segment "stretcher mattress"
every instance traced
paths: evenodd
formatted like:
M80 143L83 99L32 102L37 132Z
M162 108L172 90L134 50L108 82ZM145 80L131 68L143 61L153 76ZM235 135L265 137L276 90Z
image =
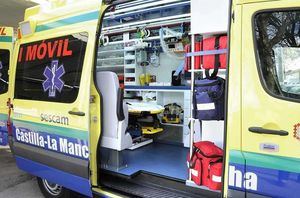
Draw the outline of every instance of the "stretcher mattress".
M128 106L128 109L129 113L134 114L138 114L144 112L149 112L151 114L159 114L163 112L164 111L164 107L163 106L152 103L140 102L127 102Z

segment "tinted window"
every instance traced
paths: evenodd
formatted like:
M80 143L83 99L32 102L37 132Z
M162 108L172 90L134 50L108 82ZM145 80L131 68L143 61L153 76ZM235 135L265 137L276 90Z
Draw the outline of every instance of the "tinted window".
M10 61L10 54L9 50L6 50L0 49L0 94L3 94L7 92L8 90L8 73Z
M268 90L274 94L281 97L287 98L300 99L300 11L278 11L276 12L267 12L256 15L255 20L255 35L257 46L257 51L259 59L259 66L261 70L262 77Z
M86 33L81 33L57 38L49 39L31 43L21 45L19 52L16 76L15 93L15 98L19 99L32 100L46 101L66 103L71 103L75 101L78 95L81 76L83 64L88 37Z

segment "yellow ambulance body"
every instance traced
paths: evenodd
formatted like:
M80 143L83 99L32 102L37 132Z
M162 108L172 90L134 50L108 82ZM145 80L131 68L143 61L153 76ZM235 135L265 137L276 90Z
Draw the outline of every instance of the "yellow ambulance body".
M0 26L0 86L0 105L0 145L7 145L8 142L7 131L6 123L7 119L7 107L6 103L8 96L8 84L9 72L9 68L13 55L13 42L14 32L12 27L6 27Z
M11 147L19 168L38 177L40 186L44 186L44 193L50 196L65 196L69 193L68 189L78 192L87 196L100 195L110 197L122 197L124 192L128 196L135 191L125 191L135 185L134 181L123 188L115 189L102 185L103 181L107 179L99 166L99 146L101 131L101 97L95 81L95 55L97 51L101 24L106 9L112 5L126 1L73 0L75 1L51 1L48 6L37 6L26 10L24 21L20 23L21 38L16 41L15 54L10 72L9 85L9 92L12 114L9 118L12 122ZM300 5L299 0L232 0L231 7L229 37L229 64L227 75L226 133L225 138L226 151L223 178L223 191L216 194L225 197L298 197L300 186L300 122L299 118L300 104L299 87ZM210 190L200 189L204 196L211 197ZM6 104L6 100L1 96L1 104ZM67 75L70 80L61 77ZM11 45L6 47L11 51ZM121 176L119 181L123 181Z

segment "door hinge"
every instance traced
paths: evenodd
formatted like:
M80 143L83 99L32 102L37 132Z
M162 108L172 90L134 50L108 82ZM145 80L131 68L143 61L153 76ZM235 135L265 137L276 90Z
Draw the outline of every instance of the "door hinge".
M97 102L96 101L96 96L95 95L91 95L90 98L90 104Z

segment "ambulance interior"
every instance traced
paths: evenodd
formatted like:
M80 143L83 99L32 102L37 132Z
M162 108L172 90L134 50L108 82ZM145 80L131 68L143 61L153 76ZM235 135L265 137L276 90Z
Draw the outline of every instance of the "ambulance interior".
M102 129L100 149L101 172L105 172L125 178L131 179L141 174L153 175L175 181L192 187L209 190L207 187L196 185L189 178L189 170L187 164L191 144L190 131L190 121L192 105L191 84L192 71L197 79L204 78L204 72L199 62L186 57L186 53L199 50L192 47L192 43L197 48L197 44L202 38L227 33L227 25L222 24L223 31L216 31L215 26L210 34L203 35L192 32L193 25L198 26L199 21L194 19L199 18L196 11L192 6L198 6L201 1L195 0L181 0L163 1L149 0L145 1L137 0L130 3L126 3L109 9L104 16L97 55L97 65L96 82L102 98ZM224 127L224 120L218 120L202 121L196 120L194 126L195 133L192 142L209 141L223 149ZM218 76L225 78L226 69L219 69ZM207 6L217 6L212 1ZM194 72L190 64L195 63ZM227 16L227 7L223 9Z

